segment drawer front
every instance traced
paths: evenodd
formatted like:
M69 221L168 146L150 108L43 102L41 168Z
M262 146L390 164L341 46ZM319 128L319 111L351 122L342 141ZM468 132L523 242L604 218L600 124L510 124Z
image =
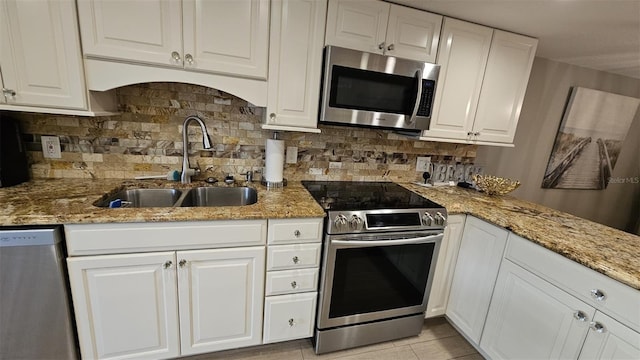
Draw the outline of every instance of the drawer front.
M173 250L212 248L217 248L264 245L266 241L267 227L267 220L223 220L219 221L171 222L139 223L97 224L73 224L64 226L67 246L69 255L73 256Z
M268 247L267 263L267 270L279 270L305 268L315 267L319 266L321 244L280 245Z
M604 275L566 258L554 252L511 233L505 254L505 257L552 283L626 325L632 328L636 331L640 331L640 291L634 289ZM599 291L605 296L599 301L591 291Z
M265 302L264 328L263 343L269 343L312 337L315 321L315 317L317 296L317 292L299 294L285 295L266 297Z
M279 219L269 220L268 231L268 244L274 244L308 243L315 242L321 242L323 226L323 218L309 218L307 219Z
M319 270L316 268L310 268L308 269L295 270L273 271L267 272L266 281L266 287L265 291L267 296L297 293L313 291L317 291Z

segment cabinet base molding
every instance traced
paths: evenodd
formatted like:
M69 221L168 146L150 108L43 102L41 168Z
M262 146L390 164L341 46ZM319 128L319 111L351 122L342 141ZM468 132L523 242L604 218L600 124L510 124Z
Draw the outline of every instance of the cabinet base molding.
M501 147L515 147L514 143L501 143L482 141L477 141L462 139L443 138L427 136L420 136L418 139L421 141L431 141L438 142L457 143L463 144L480 145L497 146Z

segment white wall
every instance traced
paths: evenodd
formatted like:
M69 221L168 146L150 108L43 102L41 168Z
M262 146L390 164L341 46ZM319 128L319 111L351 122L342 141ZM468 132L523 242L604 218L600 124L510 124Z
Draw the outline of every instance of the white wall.
M640 80L575 66L536 57L533 67L514 142L515 148L503 148L484 146L478 147L476 163L485 165L485 173L521 180L522 185L512 195L519 198L541 204L632 233L640 233L640 183L610 183L606 190L585 190L541 189L541 183L572 85L584 87L640 98ZM640 110L635 116L612 175L613 178L636 179L640 178Z

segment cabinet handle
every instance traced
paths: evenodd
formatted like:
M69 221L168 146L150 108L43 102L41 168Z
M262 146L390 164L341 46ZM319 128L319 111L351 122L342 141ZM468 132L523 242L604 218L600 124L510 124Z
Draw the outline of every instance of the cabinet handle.
M301 233L299 230L295 230L294 232L294 236L296 237L300 237Z
M179 266L182 268L186 265L187 261L185 259L181 259L179 262Z
M177 51L173 51L171 54L172 59L176 62L180 62L181 61L181 57L179 53Z
M295 289L299 286L298 285L296 281L292 281L291 283L291 287L294 289Z
M383 50L384 50L385 46L385 42L380 42L382 43L378 44L378 49Z
M193 65L194 61L194 59L192 55L190 54L186 54L185 56L185 60L189 65Z
M296 324L293 318L290 318L288 321L290 327L292 327L296 325Z
M587 316L584 312L580 311L576 311L574 314L574 318L579 321L584 322L588 321L588 317Z
M292 259L292 260L294 264L298 264L300 260L299 260L298 256L294 256Z
M166 261L163 265L164 269L172 268L171 267L173 263L171 262L173 261Z
M11 89L6 88L2 88L3 95L7 98L16 96L16 91Z
M591 292L592 297L597 301L604 301L606 298L606 294L602 291L598 289L592 289Z
M390 44L387 48L388 51L393 51L394 49L394 44Z
M591 322L590 324L590 328L594 331L598 333L603 333L607 330L606 329L601 323L597 322Z

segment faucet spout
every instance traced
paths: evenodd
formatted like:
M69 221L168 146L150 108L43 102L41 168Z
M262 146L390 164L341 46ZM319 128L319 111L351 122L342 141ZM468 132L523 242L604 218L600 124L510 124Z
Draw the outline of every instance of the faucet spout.
M191 176L195 174L194 169L190 168L188 156L188 137L187 135L189 123L192 121L196 121L199 125L201 129L203 137L203 145L204 149L211 149L212 147L211 141L205 125L203 121L199 117L195 116L188 116L185 120L183 124L183 157L181 179L182 184L191 183Z

